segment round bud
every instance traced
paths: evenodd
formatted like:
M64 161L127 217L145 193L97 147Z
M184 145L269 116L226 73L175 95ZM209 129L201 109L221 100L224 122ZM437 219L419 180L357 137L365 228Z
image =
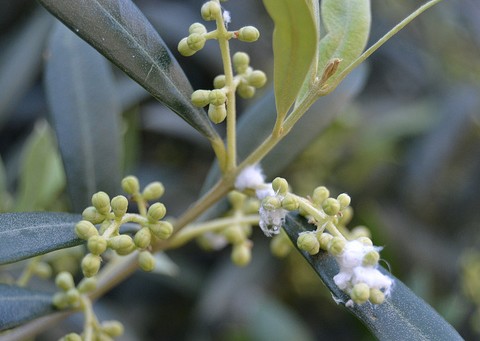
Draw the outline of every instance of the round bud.
M268 196L263 199L261 204L264 209L268 210L272 210L279 209L281 206L281 201L278 197L274 196Z
M40 262L36 264L32 271L37 276L43 279L47 279L51 277L52 273L52 269L50 265L47 263L44 262Z
M210 104L208 110L208 115L210 119L213 123L218 124L224 121L227 115L226 110L225 104L217 106Z
M350 205L351 201L351 199L349 195L345 193L341 193L337 198L337 202L338 201L340 205L340 209L342 210L346 208Z
M296 197L293 195L289 193L288 192L282 201L281 204L284 209L289 211L293 211L298 210L299 206L299 203Z
M154 224L149 225L149 227L154 236L160 239L164 240L170 237L173 232L173 228L172 224L166 221L161 221Z
M194 106L199 107L203 107L209 104L209 97L210 91L208 90L197 90L192 93L191 97L191 101Z
M75 288L71 288L73 289L69 289L66 293L66 299L69 305L74 305L78 303L80 299L80 295L79 291Z
M190 49L194 51L198 51L202 49L204 46L206 41L205 37L201 34L195 33L193 33L189 35L187 39L187 44Z
M124 178L123 178L121 182L122 189L127 193L131 195L132 195L139 192L140 187L138 178L134 176L128 176Z
M188 44L188 38L186 37L182 39L181 39L179 43L178 44L177 49L181 55L186 57L191 56L196 53L196 51L191 49Z
M352 219L353 217L353 210L351 206L348 206L342 210L342 213L339 219L338 223L344 226L348 225Z
M366 253L363 258L362 263L363 266L373 266L377 265L380 258L380 256L378 252L374 250L373 250Z
M340 208L340 204L337 199L332 198L328 198L324 200L322 204L322 207L325 213L330 216L334 216L339 213Z
M64 336L64 337L59 340L63 341L82 341L82 337L79 334L75 333L70 333Z
M297 240L297 245L300 249L305 251L309 253L310 255L314 255L318 253L320 248L320 245L318 240L314 232L304 232L299 234L299 236Z
M114 197L111 201L111 205L113 212L116 217L122 217L127 212L128 206L128 200L125 196L121 195Z
M368 239L370 239L371 235L370 231L366 226L361 225L354 227L351 231L351 238L354 239L360 239L361 237L365 237Z
M380 290L375 288L371 288L370 291L370 295L369 299L372 304L381 304L384 302L385 298L385 294Z
M232 249L231 258L232 261L235 265L240 266L245 266L249 264L251 260L251 248L249 244L250 243L242 243L240 244L235 244Z
M286 179L280 177L276 177L272 182L272 187L275 192L283 196L284 196L287 194L289 187L288 183Z
M246 237L245 233L240 225L236 224L226 228L224 231L224 235L228 242L232 244L238 244L244 241Z
M111 206L110 205L110 199L107 193L106 193L102 191L95 193L92 197L92 204L97 210L100 214L107 215L110 211Z
M272 238L270 245L270 249L273 255L277 257L282 258L286 257L291 251L292 249L292 245L290 241L284 234L285 233L280 233Z
M88 239L87 245L88 249L91 253L95 255L99 255L106 251L107 246L107 242L106 239L102 236L92 236L92 237Z
M236 190L229 192L228 197L228 199L234 209L238 210L242 208L243 204L244 204L247 197L246 195L238 191L234 191Z
M201 8L201 15L203 19L207 21L212 21L217 19L221 14L221 9L219 4L213 1L207 1Z
M323 186L319 186L314 189L312 196L312 201L317 205L321 205L323 201L327 199L328 198L330 194L329 190L325 187Z
M343 252L346 242L347 241L343 238L339 237L333 237L330 241L327 247L328 252L334 256L340 256Z
M207 32L207 30L205 26L202 24L197 22L190 25L189 29L189 33L192 34L194 33L199 34L203 34Z
M320 248L325 251L328 250L328 246L333 237L331 234L327 233L321 233L319 237L318 238L320 244Z
M365 236L357 238L355 239L363 244L363 245L368 246L373 246L373 243L371 239L367 237L363 237Z
M247 26L242 28L238 31L238 38L240 41L249 42L253 42L259 39L260 34L257 28L256 28L252 26Z
M95 207L91 206L88 206L82 213L82 215L83 219L88 221L92 223L93 224L98 224L104 221L105 220L105 216L99 213Z
M116 253L121 256L124 256L129 254L136 250L136 247L134 243L132 243L132 244L124 248L120 248L115 250Z
M127 249L133 246L134 246L134 244L133 239L128 235L124 234L117 236L113 237L108 240L108 247L109 247L115 250L123 249Z
M224 87L226 83L225 79L225 75L222 74L215 77L213 83L215 89L220 89Z
M75 232L77 236L81 239L86 240L94 236L98 236L98 232L94 225L89 221L85 220L81 221L75 225Z
M68 301L66 295L66 293L62 292L58 292L56 293L55 293L52 299L52 301L53 305L59 309L63 309L67 307L68 307Z
M215 106L219 106L225 103L227 98L225 92L219 89L214 89L216 90L212 90L209 95L209 103Z
M360 304L364 303L369 300L370 294L370 289L366 283L358 283L353 286L350 296L355 303Z
M249 65L250 61L249 55L247 53L243 52L236 52L233 56L233 65L237 73L240 74L244 73L247 69Z
M260 208L260 203L258 200L254 199L248 199L244 205L243 210L244 213L247 214L251 214L258 213L258 212Z
M264 86L266 83L267 79L266 75L263 71L259 70L254 70L249 74L248 79L248 84L256 88L260 88Z
M95 276L98 272L100 268L101 263L101 259L100 256L94 255L90 253L83 258L81 265L82 271L85 277L91 277Z
M148 220L151 222L156 222L165 217L166 213L166 208L164 204L157 202L150 206L147 213Z
M242 85L237 88L237 92L239 96L245 99L247 99L252 98L255 94L255 88L252 86L246 85Z
M100 327L103 333L104 332L105 333L109 336L114 338L117 337L121 336L124 332L124 327L122 323L118 321L112 320L110 321L106 321L102 322Z
M147 251L143 251L139 253L138 260L139 265L141 269L148 272L152 271L155 267L155 259L153 255L149 252Z
M80 293L89 293L95 290L97 285L97 280L94 278L83 278L80 282L77 287Z
M70 289L74 288L75 286L72 274L68 272L64 271L62 271L56 276L55 281L56 286L64 291L68 291Z
M148 201L153 200L159 199L164 193L165 189L162 183L157 181L150 183L144 188L144 189L142 193L143 198Z
M134 238L134 242L137 247L141 249L145 249L146 248L150 245L151 241L151 233L149 228L147 227L143 227L135 234Z

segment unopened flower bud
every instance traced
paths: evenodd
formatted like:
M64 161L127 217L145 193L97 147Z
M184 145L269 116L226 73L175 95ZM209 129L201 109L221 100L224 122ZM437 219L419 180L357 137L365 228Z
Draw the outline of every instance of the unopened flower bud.
M52 299L52 301L53 305L59 309L63 309L67 307L68 307L68 301L66 295L66 293L62 292L58 292L56 293L55 293Z
M83 278L78 285L78 287L77 287L80 293L89 293L95 290L97 285L97 281L96 278L90 277L92 278Z
M296 197L293 195L289 193L287 193L281 203L282 206L285 210L292 211L298 210L299 206L299 203Z
M199 34L203 34L207 32L207 30L205 26L202 24L197 22L190 25L189 29L189 33L192 34L194 33Z
M224 235L227 240L232 244L238 244L244 241L246 237L246 236L241 226L237 224L236 224L226 228L224 231Z
M155 267L155 259L152 254L148 251L143 251L139 253L138 260L139 265L141 269L148 272L152 271Z
M350 295L353 301L358 304L362 304L369 300L370 294L370 289L367 284L363 283L358 283L353 286L352 290Z
M95 276L98 272L100 268L101 263L101 259L100 256L94 255L90 253L83 258L81 265L82 271L85 277L91 277Z
M98 232L94 225L89 221L85 220L81 221L75 225L75 232L77 236L81 239L86 240L94 236L98 236Z
M110 199L107 193L106 193L102 191L95 193L92 197L92 205L96 208L99 213L103 215L107 215L110 211L111 206L110 205Z
M348 225L352 219L353 217L353 210L351 206L348 206L342 210L342 213L339 219L338 223L344 226Z
M351 202L351 199L349 195L345 193L341 193L337 198L338 203L339 201L340 206L340 210L342 210L349 206Z
M363 266L373 266L377 265L380 258L380 256L378 252L374 250L367 252L364 256L362 263Z
M234 190L234 191L229 192L228 197L229 201L234 209L238 210L242 208L243 204L244 204L247 197L246 195L240 192Z
M106 251L107 246L107 242L105 238L101 236L93 236L88 239L87 245L88 249L91 253L95 255L99 255Z
M366 226L361 225L354 227L351 231L351 238L354 239L358 239L362 237L367 237L365 238L370 239L371 235L370 231Z
M113 338L121 336L124 332L124 327L122 323L118 321L114 320L110 320L112 321L106 321L102 322L100 327L102 332L106 333L109 336Z
M330 216L334 216L339 213L340 208L340 204L337 199L332 198L328 198L324 200L322 204L322 207L325 213Z
M241 28L238 32L238 38L240 41L249 42L254 42L259 39L260 34L257 28L256 28L252 26L248 26Z
M128 246L124 248L119 248L114 251L118 254L118 255L123 256L130 254L136 250L136 247L134 243L133 243Z
M279 234L274 236L273 237L270 243L270 249L273 255L280 258L286 257L291 251L292 249L292 245L290 241L283 231Z
M214 1L207 1L201 8L201 15L203 19L207 21L212 21L217 19L221 14L221 8L219 4Z
M88 206L82 213L82 215L83 219L88 221L92 223L93 224L98 224L104 221L105 220L105 216L99 213L95 207L91 206Z
M328 198L330 194L329 190L325 187L324 186L320 186L315 188L312 195L312 199L313 203L319 206L321 205L324 200Z
M233 56L233 65L235 69L238 74L243 74L247 69L249 65L250 61L249 55L247 53L243 52L236 52Z
M50 265L48 263L44 262L40 262L36 264L33 270L32 270L34 274L40 278L45 279L47 279L51 277L52 273L52 269Z
M297 244L298 248L307 252L311 255L314 255L318 253L320 248L320 245L315 233L309 232L304 232L299 234L299 236L297 240Z
M192 50L189 46L187 40L188 42L188 38L186 37L182 39L181 39L179 43L178 44L177 49L181 55L187 57L191 56L197 52L196 50Z
M259 70L254 70L249 74L248 79L248 84L256 88L260 88L264 86L266 84L267 78L266 74L263 71Z
M243 267L249 264L251 260L251 246L247 243L243 243L239 244L235 244L232 249L231 258L232 261L235 265Z
M200 108L205 106L209 104L210 102L209 96L210 92L209 90L197 90L192 93L191 97L191 101L193 105Z
M118 217L122 217L127 212L128 206L128 200L125 196L121 195L115 196L117 197L112 198L111 203L112 210L115 216Z
M123 177L121 184L124 191L129 194L132 195L139 192L140 188L139 181L137 177L133 176L128 176L124 178Z
M75 305L79 302L80 298L80 294L78 290L75 288L71 288L73 289L69 289L66 293L66 299L69 305Z
M150 183L146 186L142 192L142 195L144 199L148 201L152 200L156 200L158 199L164 194L165 190L164 185L160 182L157 181Z
M69 333L60 339L60 341L82 341L82 337L79 334L75 333Z
M149 225L149 227L154 236L160 239L164 240L170 237L173 231L173 227L172 224L166 221L161 221L154 224Z
M328 249L329 244L333 238L333 237L331 234L327 233L322 233L318 238L320 244L320 248L323 250L327 251Z
M218 124L224 121L227 115L225 104L224 104L217 106L210 104L208 110L208 115L210 119L213 123Z
M113 237L108 240L108 247L109 247L115 250L121 249L125 249L129 248L134 245L133 239L128 235L124 234L121 235Z
M281 207L281 202L279 198L275 196L266 196L262 201L262 207L267 210L273 210L277 209Z
M226 83L225 79L225 75L222 74L215 77L213 83L215 89L220 89L224 87Z
M385 294L380 290L376 288L371 288L370 290L370 294L369 299L372 304L381 304L384 302L385 298Z
M193 33L189 35L187 39L187 44L190 49L194 51L198 51L202 49L204 47L206 40L204 36L201 34Z
M252 98L255 94L255 89L253 86L245 85L241 85L237 88L237 92L240 97L244 99L247 99Z
M141 249L145 249L146 248L150 245L151 241L151 233L149 228L147 227L143 227L145 228L141 228L135 235L134 238L134 242L137 247Z
M147 212L147 216L149 221L152 222L156 222L163 218L166 214L166 209L164 204L157 202L150 206Z
M338 237L333 237L330 241L328 245L328 252L334 256L338 256L342 254L346 244L346 240L344 238Z
M289 187L288 183L286 179L280 177L276 177L272 182L272 187L275 192L283 196L284 196L287 194Z
M72 274L68 272L64 271L62 271L56 276L55 281L56 286L64 291L68 291L70 289L75 287L75 286Z
M212 90L209 95L209 102L213 105L217 106L221 105L225 103L227 98L225 92L219 89L214 89L216 90Z

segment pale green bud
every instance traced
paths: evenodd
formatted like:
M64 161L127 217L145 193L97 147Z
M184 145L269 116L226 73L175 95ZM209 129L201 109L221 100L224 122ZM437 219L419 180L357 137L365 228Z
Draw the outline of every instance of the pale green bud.
M138 260L139 265L141 269L148 272L152 271L155 267L155 259L151 253L147 251L143 251L139 253Z
M125 234L113 237L108 240L108 246L113 249L115 250L122 249L127 249L134 245L133 239L128 235Z
M340 209L342 210L349 206L351 202L351 199L349 195L345 193L341 193L337 198L337 202L338 201L340 205Z
M207 21L212 21L217 19L221 14L221 8L219 4L213 1L207 1L201 8L201 15L203 19Z
M188 44L188 38L186 37L184 38L182 38L178 44L177 49L181 55L186 57L191 56L197 52L197 51L191 49Z
M224 230L224 235L225 237L228 241L229 242L233 244L238 244L244 241L246 237L245 233L240 225L236 224L228 227Z
M315 233L307 232L303 232L305 233L300 233L298 238L297 240L297 244L298 248L307 252L311 255L314 255L318 253L320 248L320 245Z
M154 236L160 239L164 240L170 237L173 232L173 227L171 223L166 221L161 221L154 224L149 225L149 227Z
M142 193L143 198L148 201L153 200L159 199L164 193L165 189L162 183L157 181L150 183L144 188L144 189Z
M104 215L99 213L95 207L91 206L90 206L83 210L82 215L83 219L87 220L93 224L99 224L106 219Z
M248 26L241 28L238 32L238 38L240 41L249 42L254 42L259 39L260 34L257 28L256 28L252 26Z
M209 96L210 92L209 90L197 90L192 93L191 97L191 101L193 105L200 108L205 106L209 104L210 102Z
M345 244L346 246L346 241L344 238L338 237L333 237L330 241L328 245L328 252L334 256L338 256L342 254L344 250Z
M237 88L237 92L239 96L245 99L247 99L252 98L255 94L255 89L253 86L245 85L241 85Z
M259 70L253 70L248 76L247 81L248 79L248 84L256 88L260 88L264 86L265 85L267 81L267 77L265 73L263 71Z
M380 290L375 288L371 288L370 291L369 299L372 304L381 304L384 302L385 298L385 294Z
M59 340L63 341L82 341L82 339L80 335L76 333L70 333L64 336L64 337Z
M292 211L298 210L299 206L299 203L297 198L293 195L289 193L287 193L281 203L282 206L285 210Z
M213 123L218 124L224 121L227 115L225 104L224 104L217 106L210 104L208 110L208 115L210 119Z
M119 255L124 256L129 254L136 250L136 247L134 243L132 243L132 244L124 248L120 248L115 250L115 252Z
M320 186L315 188L312 195L312 199L313 203L319 206L321 205L324 200L328 198L330 194L329 190L325 187L324 186Z
M81 265L82 271L85 277L91 277L95 276L98 272L100 268L101 263L101 259L100 256L89 253L83 259L81 263Z
M77 236L81 239L86 240L94 236L98 236L98 232L94 225L89 221L87 220L83 220L81 221L75 225L75 232Z
M80 295L79 291L75 288L71 288L73 289L69 289L66 293L66 299L69 305L76 305L80 300Z
M334 216L339 213L340 208L340 204L337 199L332 198L328 198L324 200L322 204L322 207L325 213L330 216Z
M102 236L93 236L88 239L87 245L88 249L91 253L95 255L99 255L103 253L107 248L107 240Z
M209 101L212 105L217 106L219 106L225 103L227 98L225 92L219 89L214 89L216 90L212 90L209 95Z
M83 278L80 282L77 287L80 293L89 293L95 290L97 286L97 282L96 278L92 277L90 278Z
M124 178L123 178L121 182L122 189L127 193L131 195L132 195L139 192L140 188L139 181L137 177L133 176L128 176Z
M373 250L365 254L365 255L362 261L362 265L365 266L373 266L377 265L380 258L380 256L378 252Z
M371 238L371 233L369 229L366 226L361 225L354 227L351 231L351 238L354 239L358 239L362 237L365 237L369 239Z
M190 25L189 29L189 33L192 34L194 33L199 34L203 34L207 32L207 30L205 26L202 24L197 22Z
M368 246L373 246L373 243L371 239L367 237L363 236L355 239L363 244L363 245Z
M230 193L229 191L228 197L229 201L234 209L238 210L241 209L244 204L247 197L246 195L238 191L231 191Z
M43 262L38 262L33 269L33 273L37 276L43 279L45 279L50 278L52 274L52 270L51 266L47 263Z
M270 243L270 249L273 255L277 257L282 258L286 257L291 251L292 249L292 245L290 241L283 231L281 234L275 235L272 239Z
M266 196L262 201L262 207L266 209L267 210L273 210L277 209L281 207L281 202L279 198L278 197L270 196Z
M102 191L95 193L92 197L92 204L97 210L100 214L107 215L110 211L111 208L110 203L110 199L107 193L106 193Z
M247 200L243 208L244 213L247 214L258 213L260 207L260 203L258 200L254 199L251 199Z
M350 295L353 301L358 304L362 304L369 300L370 294L370 289L366 283L358 283L353 287Z
M122 217L127 212L128 206L128 200L125 196L121 195L115 196L117 197L112 198L111 203L112 210L115 216L118 217Z
M248 67L250 62L250 58L248 54L244 52L236 52L233 56L233 65L235 69L238 74L242 74L246 71Z
M134 241L135 244L138 248L143 249L147 248L150 245L151 241L151 233L149 228L147 227L143 227L145 228L142 228L135 234Z
M114 320L110 320L112 321L106 321L102 322L100 327L102 331L111 337L117 337L121 336L124 332L124 327L122 323L118 321Z
M68 301L66 294L67 293L62 292L58 292L56 293L55 293L52 299L52 301L53 305L59 309L63 309L69 306Z
M251 247L249 243L240 243L242 244L237 244L233 245L231 256L231 259L234 264L241 267L245 266L249 264L251 260Z
M226 84L225 75L222 74L215 77L213 82L214 86L215 89L219 89L223 88Z
M280 177L276 177L272 182L272 187L275 192L283 196L284 196L287 194L289 187L288 183L286 179Z
M68 291L70 289L74 288L75 286L73 277L71 273L64 271L62 271L56 276L55 281L56 286L64 291Z
M152 222L156 222L165 217L166 213L166 208L164 204L162 203L157 202L150 206L147 212L147 216L149 221Z
M331 234L327 233L322 233L318 238L320 244L320 248L325 251L328 250L328 247L333 237Z
M194 51L198 51L202 49L204 46L206 41L205 37L201 34L195 33L193 33L189 35L187 39L187 44L190 49Z
M348 206L342 210L342 213L339 219L338 223L344 226L348 225L352 219L353 217L353 210L351 206Z

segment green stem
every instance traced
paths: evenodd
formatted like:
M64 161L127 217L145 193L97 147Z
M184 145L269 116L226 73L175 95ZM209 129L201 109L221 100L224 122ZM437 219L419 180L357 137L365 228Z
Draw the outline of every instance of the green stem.
M40 262L41 257L36 257L32 259L31 259L16 282L17 285L21 287L25 287L28 283L34 274L34 269L36 265Z

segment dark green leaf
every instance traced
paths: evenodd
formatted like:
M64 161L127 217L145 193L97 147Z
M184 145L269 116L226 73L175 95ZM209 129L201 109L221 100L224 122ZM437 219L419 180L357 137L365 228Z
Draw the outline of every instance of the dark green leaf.
M447 322L431 307L427 303L417 296L400 281L390 274L387 274L395 280L391 296L381 305L375 306L368 304L360 305L356 304L352 307L345 307L354 315L380 340L442 340L446 341L463 340L454 328ZM313 256L299 250L331 292L333 297L342 305L349 300L348 296L334 284L333 278L339 271L338 265L334 257L325 252ZM295 245L299 233L313 228L304 218L294 214L289 214L286 219L285 230ZM381 268L382 273L388 273L385 269Z
M54 312L54 309L52 305L52 296L51 294L24 288L10 285L0 284L0 331L18 326L26 322L50 313Z
M56 133L66 173L69 193L74 211L80 212L90 204L91 196L97 191L101 190L115 195L119 187L120 179L121 156L123 147L120 134L120 104L115 92L116 88L111 70L106 60L92 48L61 24L57 23L53 31L49 45L50 57L47 62L46 75L47 94L50 106L50 117Z
M10 213L0 214L0 265L14 262L56 250L71 247L81 244L83 241L78 238L74 231L74 225L82 219L80 215L64 213L40 212L34 212L32 213Z
M211 140L218 140L218 135L213 128L204 110L194 107L190 101L192 89L183 71L161 38L146 18L130 0L40 0L38 1L76 33L141 85L156 98L175 112L191 125Z

